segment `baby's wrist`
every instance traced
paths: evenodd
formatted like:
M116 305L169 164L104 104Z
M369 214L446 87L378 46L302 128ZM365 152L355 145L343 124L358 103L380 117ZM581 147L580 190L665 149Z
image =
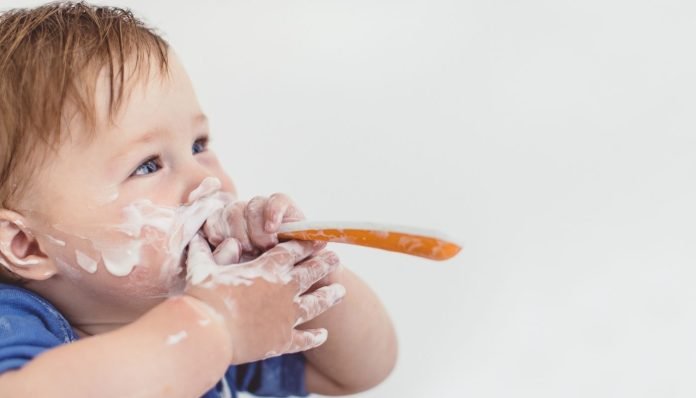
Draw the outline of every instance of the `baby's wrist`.
M219 344L220 348L220 352L225 354L225 357L231 359L232 353L231 341L224 317L212 306L204 301L196 297L188 295L184 295L176 298L178 300L191 311L192 319L196 325L207 331L207 335Z

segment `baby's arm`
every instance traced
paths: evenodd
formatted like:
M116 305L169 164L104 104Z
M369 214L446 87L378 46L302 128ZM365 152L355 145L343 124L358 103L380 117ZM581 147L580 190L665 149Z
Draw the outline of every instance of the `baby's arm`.
M184 397L201 396L220 379L229 365L230 343L222 322L209 315L204 304L192 297L179 297L166 300L134 322L115 331L87 338L49 350L38 356L19 370L6 372L0 378L0 391L2 396L31 397L35 396L68 397L82 396L99 397L122 397L127 396L150 397ZM185 337L178 333L186 331Z
M304 324L299 328L327 328L330 337L324 345L303 353L307 359L306 374L306 386L308 391L325 395L343 395L355 393L374 387L385 379L395 366L397 354L397 340L393 326L381 302L372 290L359 278L345 267L340 267L323 281L314 286L313 289L328 284L337 282L345 286L347 293L343 301L331 310Z
M307 259L317 250L312 242L286 242L278 245L242 267L217 266L207 243L198 235L189 246L187 263L189 271L195 268L197 284L190 280L185 296L167 299L134 322L115 331L87 338L46 351L18 370L0 374L0 396L19 396L178 397L201 396L219 380L230 365L250 362L271 356L302 351L316 347L326 340L326 330L296 330L295 326L322 313L341 299L345 291L338 283L303 295L307 288L332 272L339 260L331 255L320 255ZM259 278L265 273L271 273L275 278Z

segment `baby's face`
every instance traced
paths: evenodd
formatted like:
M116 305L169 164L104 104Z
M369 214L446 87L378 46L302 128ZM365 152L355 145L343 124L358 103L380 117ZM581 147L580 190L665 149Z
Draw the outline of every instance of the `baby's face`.
M43 283L56 277L58 289L73 289L62 293L81 299L76 305L107 307L131 306L136 311L143 311L152 303L180 290L183 285L182 251L192 236L210 214L221 206L221 200L232 200L236 195L233 183L222 169L216 156L207 146L209 128L184 69L175 57L170 56L170 77L162 77L154 64L147 80L141 79L130 91L113 124L107 123L108 88L103 74L100 78L96 92L98 127L92 139L86 139L83 126L75 118L70 126L72 139L64 141L57 154L48 160L32 184L32 196L25 204L27 221L42 250L54 263L57 273ZM229 194L205 195L215 191Z

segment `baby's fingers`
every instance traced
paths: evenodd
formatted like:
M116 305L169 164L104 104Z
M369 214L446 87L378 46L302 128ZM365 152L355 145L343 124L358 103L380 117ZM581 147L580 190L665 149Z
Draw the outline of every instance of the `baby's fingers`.
M264 210L266 206L267 200L265 197L257 196L250 200L245 210L245 217L248 228L249 238L254 246L264 251L274 246L278 243L277 237L271 234L267 234L264 229Z
M322 287L311 293L301 296L297 299L299 310L299 316L295 324L295 326L299 325L313 319L342 300L346 293L346 290L344 286L338 283L335 283L328 286Z
M195 263L208 262L213 262L213 258L212 253L208 244L206 240L198 232L188 245L187 264Z
M292 271L293 277L298 283L299 287L299 294L304 293L307 289L333 271L338 265L340 261L337 255L331 251L323 251L318 254L295 266Z
M299 221L306 219L304 215L287 195L280 193L273 193L268 200L264 212L265 223L264 227L266 233L275 233L282 222Z
M207 242L200 234L196 234L189 244L188 246L187 265L187 280L192 284L199 284L215 273L217 266L215 262L209 246Z
M290 346L286 352L287 354L305 351L322 345L328 339L328 331L323 328L318 329L298 330L297 329L293 330L292 341Z
M228 238L223 241L217 246L215 250L212 254L214 258L216 263L222 265L237 264L239 263L242 250L242 246L239 240L232 238Z
M277 245L246 265L250 267L270 270L277 275L289 276L291 281L293 277L291 274L296 264L311 256L316 247L316 243L311 241L302 241L292 240Z
M236 201L228 205L213 217L207 220L204 225L203 229L208 241L215 247L228 238L235 238L240 241L244 250L252 251L252 246L247 235L247 227L244 215L244 210L246 206L246 202L242 201Z

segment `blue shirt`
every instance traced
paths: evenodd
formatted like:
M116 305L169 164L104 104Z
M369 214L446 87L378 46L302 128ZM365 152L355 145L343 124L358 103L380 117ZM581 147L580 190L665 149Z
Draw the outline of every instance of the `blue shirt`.
M31 291L15 286L0 283L0 374L6 371L19 368L41 353L57 346L75 341L79 338L65 318L47 301ZM305 362L302 353L285 355L247 364L229 367L221 381L212 389L205 394L202 398L237 397L236 391L247 391L255 395L283 397L290 396L308 396L304 383Z

